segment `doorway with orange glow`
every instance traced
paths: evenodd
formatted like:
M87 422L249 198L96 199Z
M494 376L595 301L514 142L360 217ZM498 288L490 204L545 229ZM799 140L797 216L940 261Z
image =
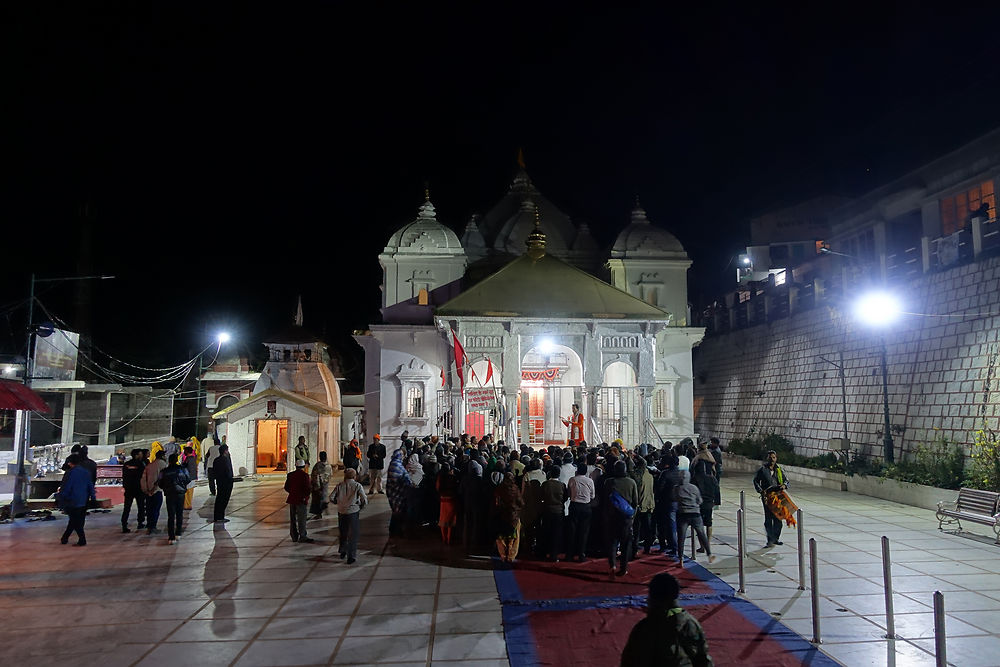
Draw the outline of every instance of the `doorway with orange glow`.
M256 421L256 463L257 471L263 473L286 470L287 466L288 434L288 419L261 419Z

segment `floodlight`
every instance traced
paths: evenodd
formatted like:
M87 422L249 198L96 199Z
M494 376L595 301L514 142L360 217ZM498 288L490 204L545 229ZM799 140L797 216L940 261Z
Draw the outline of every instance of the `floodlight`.
M546 338L541 339L538 344L538 348L541 353L546 354L551 354L554 350L555 345L551 338Z
M217 335L217 339L220 344L223 344L230 341L231 337L228 332L221 332Z
M856 317L867 325L879 327L887 326L897 320L901 312L901 304L896 296L887 292L873 292L863 296L856 302L854 310Z

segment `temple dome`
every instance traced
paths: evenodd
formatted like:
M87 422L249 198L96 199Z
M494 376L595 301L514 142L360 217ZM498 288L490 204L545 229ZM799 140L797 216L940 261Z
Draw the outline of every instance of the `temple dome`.
M632 212L630 224L619 234L612 248L611 257L617 259L637 259L641 258L658 259L689 259L682 245L674 235L667 231L650 224L644 209L637 205Z
M429 199L420 206L417 218L398 229L390 238L383 252L388 255L465 255L463 247L456 233L437 220L434 206Z

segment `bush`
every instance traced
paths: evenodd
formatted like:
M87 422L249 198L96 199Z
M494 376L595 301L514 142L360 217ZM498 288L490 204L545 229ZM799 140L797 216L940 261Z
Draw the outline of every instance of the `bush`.
M965 486L978 489L994 491L1000 491L1000 443L995 432L984 427L976 431L970 456L971 466L965 481Z
M766 451L773 450L779 454L779 460L789 465L798 465L788 460L790 456L800 459L806 458L794 454L794 447L788 439L771 431L756 433L755 429L751 429L746 438L740 439L731 439L727 449L732 453L744 456L751 459L762 460Z
M921 445L916 448L913 461L902 461L886 467L881 476L893 479L948 489L957 489L965 484L965 455L961 446L951 443L943 437L928 445Z

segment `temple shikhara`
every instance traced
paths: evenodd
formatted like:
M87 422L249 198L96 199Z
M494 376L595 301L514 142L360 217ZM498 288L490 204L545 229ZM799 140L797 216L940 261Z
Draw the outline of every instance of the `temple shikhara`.
M573 404L583 415L583 438L592 443L620 438L628 445L694 436L691 349L701 341L704 329L688 326L687 270L692 262L675 236L651 223L638 201L610 250L600 248L585 224L576 224L538 191L522 166L504 197L487 212L470 218L460 236L439 220L428 193L414 219L395 230L378 259L383 270L381 322L354 336L365 351L365 430L368 437L378 432L391 448L405 430L412 436L493 433L498 439L537 446L567 443Z

